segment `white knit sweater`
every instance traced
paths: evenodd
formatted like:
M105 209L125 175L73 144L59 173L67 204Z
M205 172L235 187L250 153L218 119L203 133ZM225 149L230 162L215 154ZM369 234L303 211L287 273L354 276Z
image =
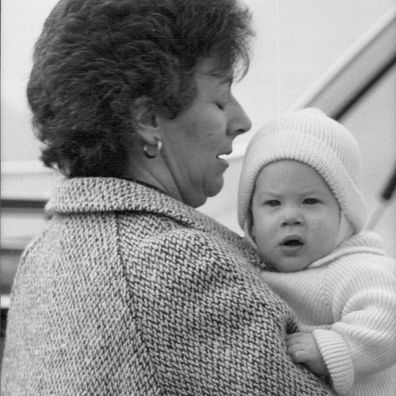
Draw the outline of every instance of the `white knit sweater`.
M263 271L260 275L272 288L279 295L294 309L302 332L313 332L323 358L329 370L333 386L338 394L359 396L396 395L396 264L394 260L386 256L379 236L371 232L365 232L354 236L345 241L331 254L311 264L306 270L293 273L282 273Z

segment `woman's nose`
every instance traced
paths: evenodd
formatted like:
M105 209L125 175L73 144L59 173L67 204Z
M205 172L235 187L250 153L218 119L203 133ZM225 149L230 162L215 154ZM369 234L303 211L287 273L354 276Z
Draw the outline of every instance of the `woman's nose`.
M252 125L251 121L238 101L232 96L230 101L229 112L229 118L227 132L229 135L236 136L249 131Z

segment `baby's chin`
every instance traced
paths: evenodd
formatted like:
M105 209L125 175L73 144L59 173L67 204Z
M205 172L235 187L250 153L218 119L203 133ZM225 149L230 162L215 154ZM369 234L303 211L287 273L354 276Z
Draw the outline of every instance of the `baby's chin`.
M267 260L265 260L266 263L269 271L283 273L293 273L302 271L306 269L310 264L310 263L303 262L293 263L287 263L281 262L276 264Z

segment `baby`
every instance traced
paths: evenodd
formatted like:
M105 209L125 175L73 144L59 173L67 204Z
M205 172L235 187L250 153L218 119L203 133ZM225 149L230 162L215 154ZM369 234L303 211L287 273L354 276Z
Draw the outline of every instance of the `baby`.
M248 238L257 248L269 267L259 273L265 282L293 308L301 331L287 336L286 345L291 358L297 363L304 363L315 373L329 378L335 391L341 395L396 395L396 290L395 261L384 253L379 235L372 232L362 231L366 218L365 204L358 187L360 168L360 153L356 140L346 128L317 109L309 108L284 115L260 129L249 144L240 178L238 209L239 223Z

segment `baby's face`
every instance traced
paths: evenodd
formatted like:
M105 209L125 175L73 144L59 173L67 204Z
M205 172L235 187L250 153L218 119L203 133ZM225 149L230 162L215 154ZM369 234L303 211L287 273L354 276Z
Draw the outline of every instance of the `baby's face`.
M314 261L331 252L337 245L340 222L340 212L338 204L333 194L323 179L314 169L307 165L293 160L282 160L268 165L263 168L257 178L252 203L253 226L251 232L261 254L270 264L272 268L280 272L292 272L302 270Z

